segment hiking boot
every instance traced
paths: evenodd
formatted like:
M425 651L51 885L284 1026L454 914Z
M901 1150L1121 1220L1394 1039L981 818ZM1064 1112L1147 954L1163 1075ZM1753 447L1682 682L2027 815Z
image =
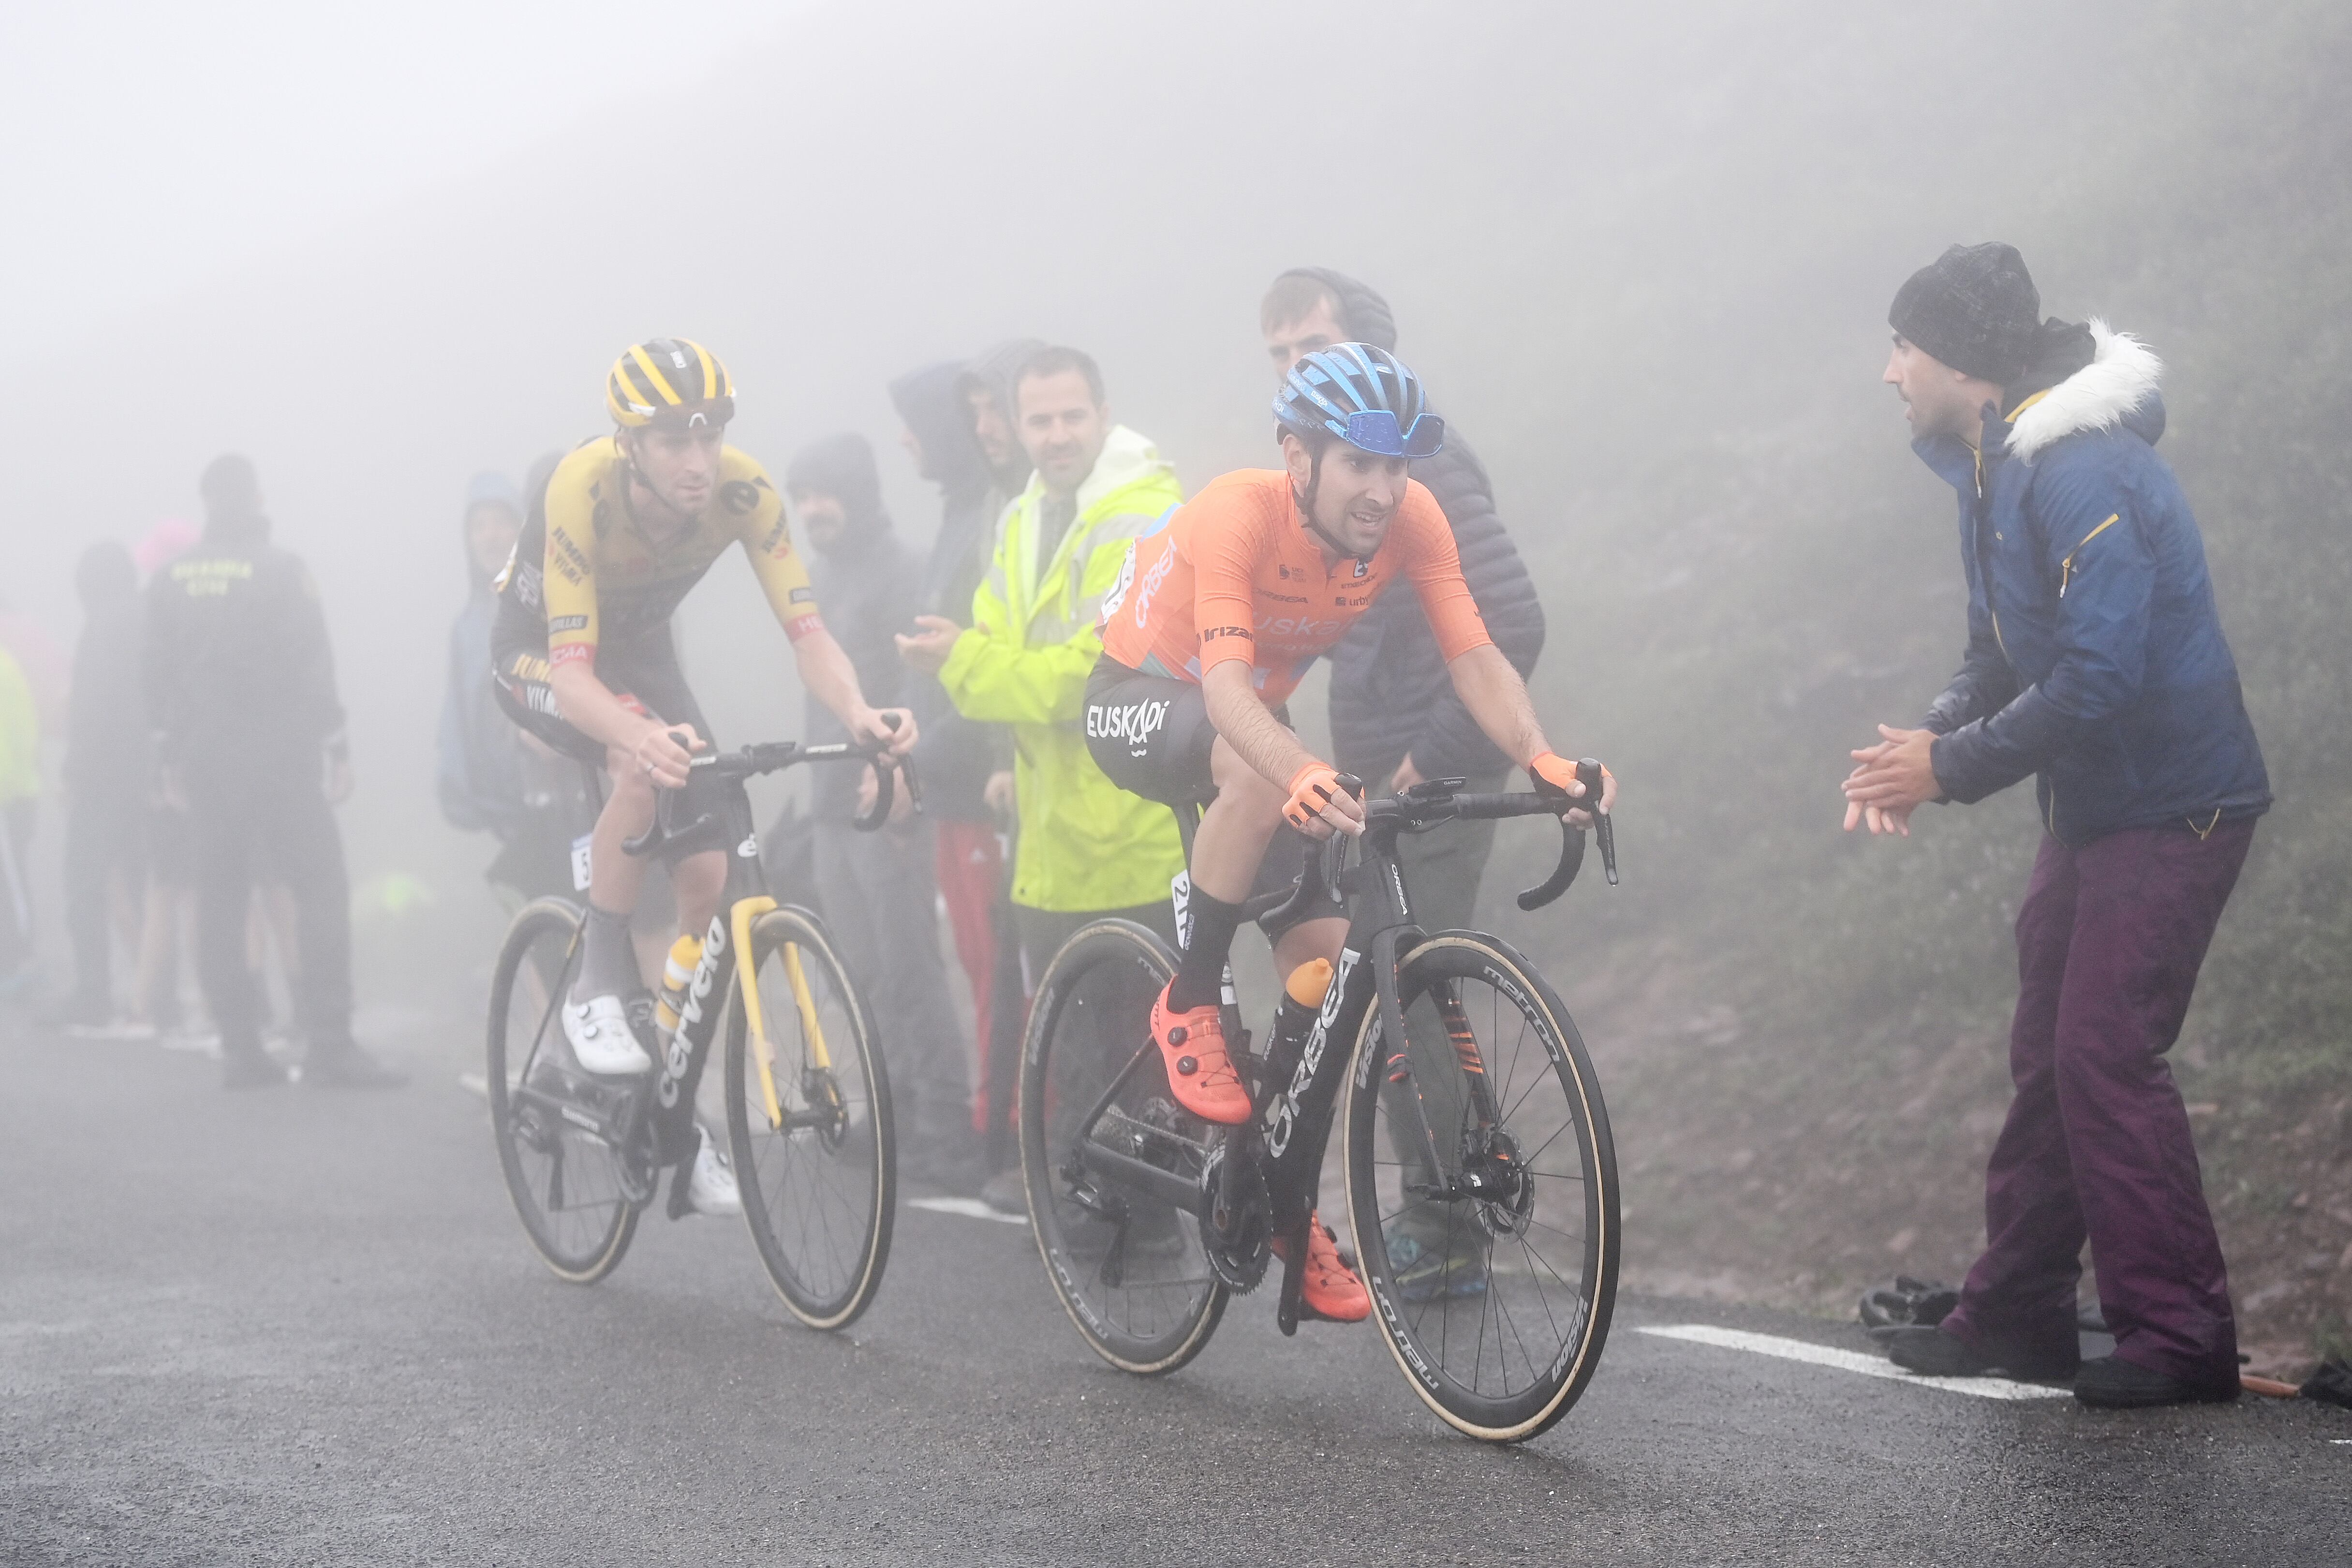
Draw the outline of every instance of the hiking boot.
M2016 1381L2059 1382L2074 1377L2080 1354L2032 1351L2011 1342L1988 1339L1979 1349L1944 1329L1916 1326L1896 1327L1884 1336L1891 1362L1905 1369L1926 1376L1960 1376L2003 1375Z
M1391 1281L1400 1299L1415 1305L1444 1298L1462 1299L1482 1296L1487 1289L1487 1255L1468 1235L1456 1237L1452 1247L1444 1243L1432 1247L1399 1228L1385 1237Z
M1302 1269L1301 1294L1304 1315L1341 1322L1360 1321L1370 1314L1370 1296L1356 1273L1339 1254L1333 1233L1319 1221L1319 1214L1311 1217L1307 1231L1307 1254ZM1287 1238L1276 1238L1273 1244L1274 1256L1288 1260Z
M305 1087L337 1089L389 1089L406 1086L409 1075L386 1066L353 1044L323 1051L312 1050L305 1060L300 1079Z
M2237 1399L2242 1389L2234 1371L2223 1381L2191 1384L2109 1355L2083 1362L2073 1381L2075 1398L2085 1406L2112 1409L2133 1409L2196 1403L2229 1403Z
M222 1083L225 1089L235 1090L284 1086L289 1081L286 1069L264 1052L257 1049L224 1053Z
M1213 1004L1178 1013L1170 1008L1168 992L1165 988L1153 1004L1150 1023L1152 1037L1162 1051L1169 1085L1178 1102L1192 1114L1213 1123L1234 1125L1246 1121L1252 1110L1250 1099L1230 1060L1223 1037L1219 1008Z

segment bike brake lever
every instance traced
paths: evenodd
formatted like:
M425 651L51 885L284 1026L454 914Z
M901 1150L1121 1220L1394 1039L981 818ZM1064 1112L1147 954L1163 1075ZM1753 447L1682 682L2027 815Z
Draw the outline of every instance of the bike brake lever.
M1599 806L1606 772L1596 759L1585 758L1578 762L1578 775L1586 791L1586 798L1594 803L1591 812L1596 840L1601 850L1606 881L1612 888L1619 885L1612 816Z
M1580 868L1585 849L1583 830L1559 817L1563 838L1562 857L1549 879L1540 886L1517 894L1517 906L1524 911L1533 911L1557 900L1572 884ZM1595 833L1601 845L1605 871L1611 886L1618 885L1611 816L1597 808L1604 778L1601 765L1594 759L1580 759L1577 765L1578 781L1585 792L1570 804L1588 802Z

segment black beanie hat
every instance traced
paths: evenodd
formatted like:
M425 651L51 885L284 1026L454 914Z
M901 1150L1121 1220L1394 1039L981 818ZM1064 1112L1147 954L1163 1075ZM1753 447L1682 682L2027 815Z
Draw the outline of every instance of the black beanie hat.
M1917 271L1901 287L1890 309L1888 321L1897 333L1940 362L1969 375L2006 387L2021 377L2034 349L2040 317L2040 297L2018 250L2004 243L1990 242L1974 246L1952 245L1931 265Z
M882 515L879 479L873 450L865 437L852 431L821 438L802 448L793 458L786 470L786 491L830 495L838 500L852 524L869 525Z
M1312 279L1329 289L1338 300L1342 326L1351 341L1367 342L1393 353L1396 346L1397 331L1392 313L1385 299L1375 289L1353 278L1328 268L1304 267L1287 269L1282 277L1297 276Z

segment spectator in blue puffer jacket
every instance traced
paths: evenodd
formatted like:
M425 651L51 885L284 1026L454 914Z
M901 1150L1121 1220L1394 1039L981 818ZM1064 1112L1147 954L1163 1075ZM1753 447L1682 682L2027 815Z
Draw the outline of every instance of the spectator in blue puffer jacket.
M1942 1325L1901 1330L1889 1347L1897 1363L1929 1374L2070 1375L2084 1404L2135 1406L2235 1398L2240 1382L2227 1279L2180 1094L2163 1058L2179 1030L2204 954L2272 794L2217 612L2198 524L2171 470L2153 448L2165 426L2154 353L2103 322L2041 321L2039 294L2012 247L1954 247L1903 285L1890 313L1895 342L1885 377L1903 396L1920 458L1958 491L1970 638L1962 668L1915 731L1884 727L1846 782L1847 826L1906 834L1913 809L1932 799L1971 804L2034 774L2046 833L2017 922L2021 988L2011 1041L2015 1097L1987 1172L1987 1247ZM2115 1354L2080 1361L2074 1303L2087 1238Z

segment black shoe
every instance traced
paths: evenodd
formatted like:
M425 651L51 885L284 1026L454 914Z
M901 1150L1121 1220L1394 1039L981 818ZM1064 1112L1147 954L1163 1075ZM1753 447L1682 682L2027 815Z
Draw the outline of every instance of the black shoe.
M2054 1382L2073 1378L2080 1363L2079 1354L2061 1356L1989 1342L1984 1351L1974 1347L1939 1328L1908 1326L1893 1329L1885 1338L1891 1361L1908 1371L1929 1376L2005 1375L2017 1381Z
M233 1052L225 1056L223 1065L223 1086L225 1089L236 1090L284 1086L289 1080L286 1069L265 1053L257 1049L249 1052Z
M354 1045L323 1053L313 1051L303 1064L302 1081L306 1087L340 1089L386 1089L401 1088L409 1082L408 1075L382 1064Z
M2224 1383L2191 1384L2109 1355L2083 1362L2074 1380L2074 1397L2085 1406L2114 1409L2146 1408L2192 1403L2229 1403L2237 1400L2242 1387L2234 1373Z

